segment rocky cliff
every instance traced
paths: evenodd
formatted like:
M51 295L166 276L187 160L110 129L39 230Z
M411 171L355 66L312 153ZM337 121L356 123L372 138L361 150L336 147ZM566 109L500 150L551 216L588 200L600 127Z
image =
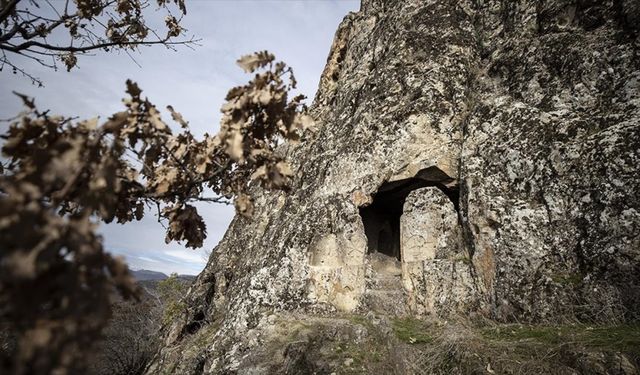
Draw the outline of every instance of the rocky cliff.
M236 217L186 298L188 309L165 330L164 345L148 373L382 373L421 372L407 353L416 352L414 344L432 342L419 332L438 331L450 321L543 324L636 324L640 311L640 5L635 0L517 0L363 0L360 11L346 16L336 34L313 106L316 128L301 145L283 150L293 165L295 180L291 193L259 192L253 220ZM615 351L565 354L567 373L591 373L617 365L622 374L637 371L633 358ZM492 374L491 363L483 360L472 366ZM438 354L420 356L436 364ZM443 337L458 337L461 333L449 330ZM354 347L367 347L364 358ZM465 372L459 363L452 371Z

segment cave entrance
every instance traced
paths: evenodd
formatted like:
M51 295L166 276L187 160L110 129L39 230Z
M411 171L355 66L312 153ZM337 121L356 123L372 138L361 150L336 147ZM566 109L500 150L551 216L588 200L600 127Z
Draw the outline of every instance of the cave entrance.
M454 180L436 166L421 170L415 177L396 181L384 183L373 197L373 201L370 205L358 208L362 219L367 239L368 253L380 253L401 260L400 227L400 219L403 213L403 207L406 199L411 191L424 187L435 186L445 193L453 203L458 211L459 192Z

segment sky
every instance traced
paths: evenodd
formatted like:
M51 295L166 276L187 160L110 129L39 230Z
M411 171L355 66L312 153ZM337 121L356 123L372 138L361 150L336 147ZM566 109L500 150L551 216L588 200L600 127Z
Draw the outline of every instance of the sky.
M359 0L187 0L187 14L181 24L188 29L187 36L193 35L200 40L194 49L180 47L176 53L159 46L143 48L131 57L126 54L98 53L94 56L79 57L78 68L68 72L62 68L57 71L39 66L31 62L14 59L25 69L42 80L45 86L41 88L31 84L29 80L6 69L0 72L0 120L14 117L22 109L20 100L11 92L14 91L34 97L39 108L46 108L57 114L87 118L99 116L103 119L124 108L122 104L126 79L131 78L143 89L143 93L160 109L170 104L188 120L195 136L217 132L220 115L220 109L227 91L232 87L243 84L250 78L234 62L241 56L255 51L268 50L295 70L299 92L308 95L307 104L313 99L337 26L346 14L359 9ZM197 274L204 268L208 255L223 236L234 213L234 207L204 203L197 205L207 224L208 237L202 249L193 251L175 242L165 245L163 229L152 212L148 212L143 220L126 224L101 224L100 229L107 251L126 257L131 269L148 269L166 273ZM8 127L8 122L0 122L0 133L4 133ZM171 117L163 111L165 121Z

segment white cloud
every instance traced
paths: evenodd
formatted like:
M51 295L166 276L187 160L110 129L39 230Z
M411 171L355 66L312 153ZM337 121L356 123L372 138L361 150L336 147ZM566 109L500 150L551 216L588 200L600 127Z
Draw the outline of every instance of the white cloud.
M139 256L136 257L136 258L146 262L157 263L161 263L161 261L147 257Z
M182 261L196 263L200 264L205 262L202 257L198 254L192 252L181 250L170 250L162 252L167 256Z

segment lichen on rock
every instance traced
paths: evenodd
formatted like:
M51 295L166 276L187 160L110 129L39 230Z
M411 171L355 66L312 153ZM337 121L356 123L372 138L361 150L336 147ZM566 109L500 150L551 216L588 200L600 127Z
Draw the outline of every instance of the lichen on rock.
M640 45L638 37L640 9L633 1L582 2L553 0L537 1L460 0L403 1L364 0L359 12L347 15L337 34L312 109L318 128L300 145L283 149L291 163L295 180L290 193L258 193L253 219L237 216L186 297L187 312L165 329L165 344L148 373L274 373L300 373L300 362L286 362L310 347L321 374L339 365L312 340L364 342L357 328L343 319L332 329L319 320L345 314L398 318L443 319L458 316L504 323L517 322L560 324L568 322L619 323L636 321L640 313ZM296 348L292 334L307 320L305 344ZM382 341L381 355L391 358L393 341ZM400 366L387 370L398 373L409 370Z

